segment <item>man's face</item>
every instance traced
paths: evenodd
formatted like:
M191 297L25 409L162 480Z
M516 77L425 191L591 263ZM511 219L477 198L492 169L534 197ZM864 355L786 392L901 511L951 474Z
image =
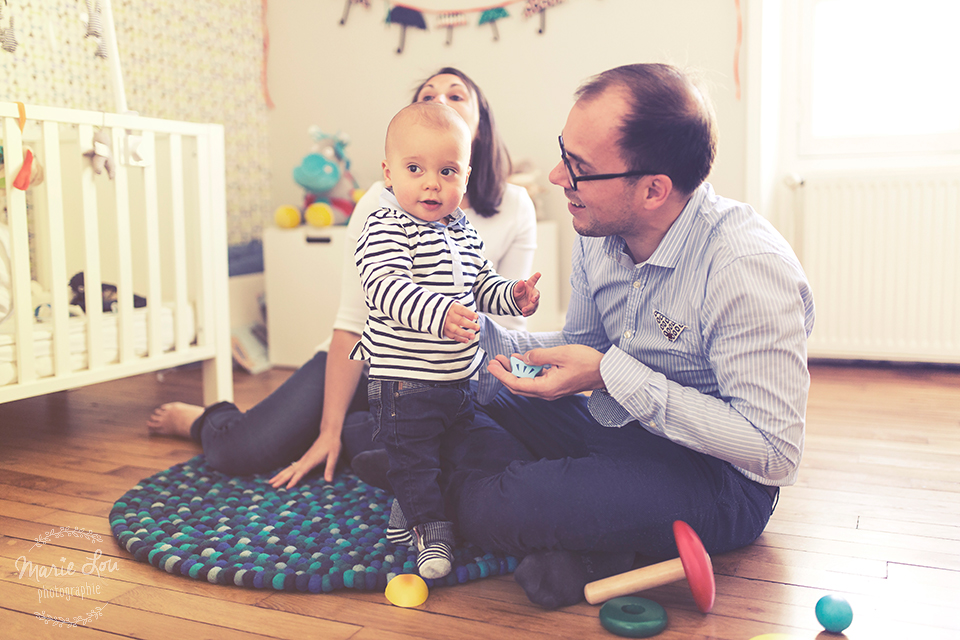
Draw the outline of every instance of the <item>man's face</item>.
M628 106L619 92L609 90L591 101L578 101L571 110L563 130L564 147L572 170L577 176L626 172L629 168L620 156L618 144L620 135L618 129ZM628 178L578 182L577 191L573 190L562 159L550 173L549 178L552 183L562 187L569 202L568 209L573 217L573 226L579 235L594 237L617 235L627 236L633 231L636 220L637 202L643 180L638 181Z

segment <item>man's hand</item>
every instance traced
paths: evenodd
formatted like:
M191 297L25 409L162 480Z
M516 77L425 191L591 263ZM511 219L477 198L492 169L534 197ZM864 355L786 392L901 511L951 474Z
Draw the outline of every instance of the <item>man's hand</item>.
M536 288L536 284L542 275L538 272L526 280L520 280L516 285L513 292L514 300L521 310L522 315L526 317L531 315L537 310L539 302L540 294Z
M486 369L516 395L552 400L585 391L603 388L604 384L600 374L600 362L604 353L583 345L567 345L558 347L532 350L523 355L514 354L529 365L551 365L535 378L518 378L511 373L511 365L508 357L499 354Z
M473 340L481 326L477 322L478 318L478 314L459 303L454 302L448 311L444 323L444 337L463 343L468 343Z

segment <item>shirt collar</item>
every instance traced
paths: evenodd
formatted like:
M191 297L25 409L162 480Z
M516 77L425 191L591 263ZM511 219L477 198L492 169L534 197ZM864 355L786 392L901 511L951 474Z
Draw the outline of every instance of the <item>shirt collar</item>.
M380 200L381 207L385 207L401 213L417 224L425 225L440 229L445 228L456 228L463 227L467 221L464 213L459 207L452 213L448 216L451 220L446 225L438 221L430 222L420 219L404 210L397 200L390 187L385 187L381 193Z
M701 206L708 193L709 185L705 182L696 189L681 212L649 259L644 263L673 269L679 261L683 253L687 238L691 231L694 221ZM622 237L616 235L607 237L605 245L608 253L616 260L619 256L625 254L625 242Z

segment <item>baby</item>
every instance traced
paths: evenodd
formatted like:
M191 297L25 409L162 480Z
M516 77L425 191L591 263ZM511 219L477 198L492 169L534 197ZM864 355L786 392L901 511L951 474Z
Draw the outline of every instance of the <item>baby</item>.
M450 573L454 540L453 525L446 515L439 485L441 439L445 429L459 421L473 421L474 411L468 382L484 360L476 334L480 329L477 312L530 316L539 305L538 272L525 281L502 279L484 257L482 240L460 209L470 173L471 134L458 112L443 104L417 102L396 114L387 130L383 171L386 188L381 197L381 208L368 216L355 253L369 313L361 339L350 357L370 361L368 397L375 425L374 441L384 444L391 464L387 475L396 496L387 537L396 542L413 542L418 548L418 570L424 578L440 578Z

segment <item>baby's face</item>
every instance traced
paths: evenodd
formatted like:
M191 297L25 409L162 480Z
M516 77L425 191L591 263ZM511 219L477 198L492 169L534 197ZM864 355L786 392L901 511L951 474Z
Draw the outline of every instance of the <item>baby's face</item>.
M469 175L470 141L460 130L447 130L413 123L397 131L389 152L383 164L385 185L393 188L393 193L404 210L422 220L430 222L439 221L456 210L465 194Z

